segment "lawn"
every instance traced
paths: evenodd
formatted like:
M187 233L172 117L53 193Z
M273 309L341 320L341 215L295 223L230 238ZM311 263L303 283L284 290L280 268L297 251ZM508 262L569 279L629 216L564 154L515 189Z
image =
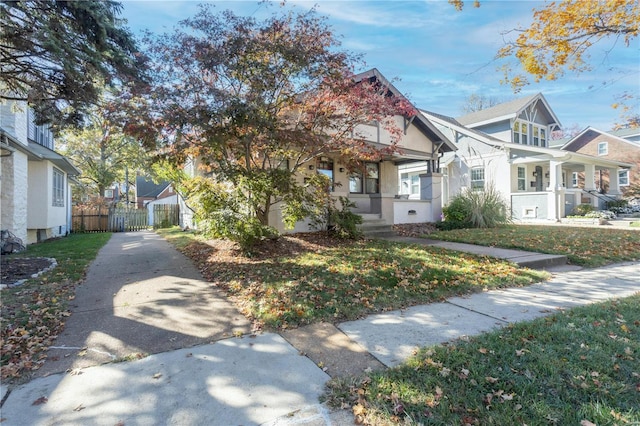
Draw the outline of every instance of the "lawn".
M275 241L269 241L257 248L254 258L240 257L226 242L198 240L195 235L174 229L158 231L197 263L205 278L226 291L246 315L259 325L271 329L279 329L323 321L336 322L359 318L368 314L443 300L452 296L506 287L521 286L545 280L549 276L544 272L517 268L512 264L494 259L455 252L437 248L380 241L344 241L331 239L319 234L304 234L282 237Z
M587 267L596 267L619 262L640 260L640 233L636 230L629 230L593 227L549 226L529 225L510 225L491 229L465 229L436 232L428 235L428 238L490 246L518 249L543 253L567 255L568 259L571 264Z
M76 234L28 246L25 252L11 255L11 257L51 257L56 259L58 266L46 273L19 286L1 290L0 317L0 366L2 379L19 377L26 371L38 369L44 360L46 349L63 328L65 320L70 314L67 309L68 301L73 299L76 285L82 280L90 263L96 256L99 250L109 240L111 233L94 233L92 234Z
M325 398L330 405L343 408L351 407L358 423L382 425L399 423L457 425L607 425L640 424L640 294L627 298L574 309L530 322L517 323L496 331L446 345L425 348L401 366L356 378L337 379L329 382Z

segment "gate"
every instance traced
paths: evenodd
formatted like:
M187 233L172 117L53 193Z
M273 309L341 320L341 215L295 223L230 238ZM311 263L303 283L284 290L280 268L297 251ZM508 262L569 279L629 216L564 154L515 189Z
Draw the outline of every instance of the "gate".
M115 232L136 231L143 230L148 228L148 214L146 209L133 209L109 207L83 208L77 207L73 207L72 212L72 232Z
M178 226L180 223L180 210L178 204L153 204L153 224L154 228L167 228L173 226Z

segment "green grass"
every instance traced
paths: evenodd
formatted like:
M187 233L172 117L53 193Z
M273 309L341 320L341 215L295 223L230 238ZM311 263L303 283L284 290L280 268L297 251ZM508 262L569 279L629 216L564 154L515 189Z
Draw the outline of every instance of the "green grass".
M372 373L365 377L340 379L329 382L324 398L333 406L342 407L351 406L359 421L379 425L399 423L449 425L461 424L480 425L573 425L588 424L607 425L640 424L640 294L624 299L578 308L530 322L517 323L494 332L443 346L425 348L403 365L384 371Z
M490 246L518 249L543 253L567 255L569 263L587 267L596 267L624 261L635 261L640 259L640 232L633 230L587 227L521 225L509 225L496 228L486 229L463 229L431 233L428 238Z
M111 233L88 233L86 234L72 234L66 237L27 246L26 252L10 255L14 257L51 257L56 259L58 265L52 270L19 286L1 290L0 319L0 364L2 378L17 378L27 371L37 369L41 364L45 356L44 352L64 326L65 318L69 315L67 308L69 300L73 299L76 285L82 280L91 261L94 260L99 250L110 239Z
M276 257L255 259L237 258L216 258L215 249L195 241L195 236L177 231L162 231L169 241L182 241L182 251L194 258L207 278L228 292L247 316L271 329L285 328L323 321L334 322L355 319L372 313L443 300L452 296L505 287L522 286L547 279L548 273L518 268L512 264L494 259L455 252L437 248L380 241L361 241ZM193 246L184 244L184 238L194 238Z

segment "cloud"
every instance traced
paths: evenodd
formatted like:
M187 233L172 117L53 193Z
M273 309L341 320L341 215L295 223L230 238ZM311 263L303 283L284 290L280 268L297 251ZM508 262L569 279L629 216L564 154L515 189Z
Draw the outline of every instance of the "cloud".
M455 19L454 15L444 16L436 11L442 8L443 2L391 1L331 1L321 0L313 2L305 0L289 0L288 4L309 8L313 5L317 5L316 9L320 14L325 15L335 20L358 25L385 28L419 28L427 26L443 26L449 19ZM452 6L445 3L450 10L454 10Z

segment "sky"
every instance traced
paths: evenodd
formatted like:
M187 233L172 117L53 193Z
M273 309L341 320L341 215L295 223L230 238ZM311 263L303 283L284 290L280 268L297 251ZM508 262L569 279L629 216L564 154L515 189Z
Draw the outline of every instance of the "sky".
M616 96L626 91L640 96L640 39L636 38L627 48L622 41L608 40L594 46L591 55L592 70L578 74L570 73L558 80L531 84L515 95L510 86L501 84L502 74L498 67L504 63L494 61L495 54L517 27L526 27L532 21L533 9L542 7L546 2L523 0L481 0L480 8L474 8L472 0L466 1L463 11L459 12L445 0L415 1L381 0L376 1L286 0L285 7L304 12L315 6L319 15L327 17L330 27L341 42L340 48L363 56L365 63L358 72L376 68L400 90L417 107L453 117L463 116L462 108L471 94L476 94L501 102L541 92L565 129L593 127L606 131L620 121L620 112L611 108ZM204 1L188 0L122 0L123 8L122 15L134 35L139 36L143 30L159 33L171 32L180 20L193 16ZM231 1L211 1L219 11L230 9L238 15L264 19L280 9L279 2L268 3L245 0Z

